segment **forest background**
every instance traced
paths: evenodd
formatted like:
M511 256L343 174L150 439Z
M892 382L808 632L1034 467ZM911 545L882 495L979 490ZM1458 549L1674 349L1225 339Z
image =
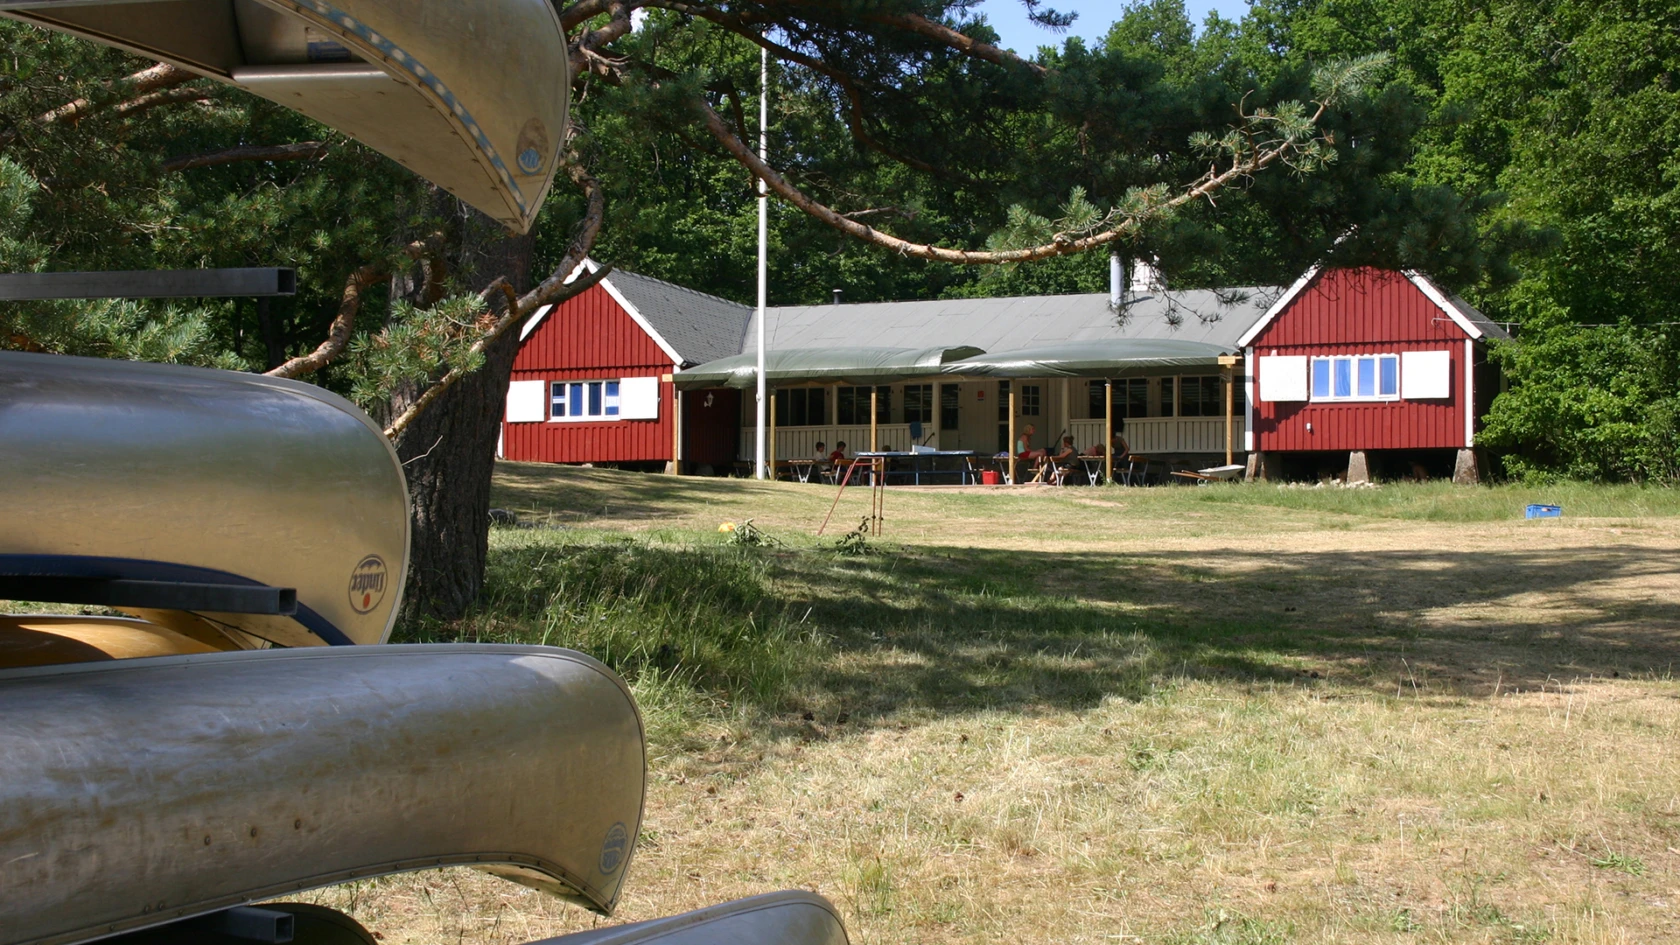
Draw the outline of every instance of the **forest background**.
M1189 20L1180 0L1128 4L1099 44L1046 31L1033 59L1063 78L1040 114L1011 99L987 133L1013 142L989 157L970 134L987 101L958 101L959 85L916 99L927 127L908 163L862 146L826 88L796 67L777 68L771 146L789 177L835 206L916 241L978 247L1007 240L1011 230L1078 215L1080 192L1109 198L1148 170L1150 143L1221 123L1240 101L1274 102L1300 86L1313 63L1384 52L1390 65L1358 106L1325 121L1340 160L1316 173L1266 172L1209 204L1160 224L1123 248L1132 258L1155 257L1171 287L1287 284L1317 261L1420 267L1514 330L1516 342L1497 349L1508 379L1480 439L1512 477L1665 480L1680 476L1680 375L1673 309L1680 278L1680 9L1660 0L1257 0L1242 19ZM430 232L442 214L469 231L476 223L391 162L305 119L230 89L194 85L135 98L86 120L41 123L40 116L66 101L91 100L138 65L122 54L10 22L0 25L9 52L0 74L0 268L7 270L292 265L301 272L299 295L271 302L32 304L0 308L0 346L264 370L316 347L338 310L347 277ZM752 300L756 205L752 176L644 84L582 83L574 107L606 205L595 258L730 299ZM824 302L838 288L848 301L1106 291L1107 261L1102 252L1002 267L965 267L889 254L778 203L771 214L771 303ZM757 50L739 36L675 12L652 10L616 46L673 74L697 75L721 113L754 114ZM401 276L370 291L350 355L313 378L378 410L389 402L391 372L431 370L438 362L378 367L382 349L427 343ZM1092 159L1085 131L1057 122L1056 103L1083 96L1115 118L1110 140L1136 139L1122 161ZM562 257L587 205L571 193L552 200L536 230L531 267L541 273ZM470 250L443 276L456 292L476 291ZM996 38L959 3L940 8L971 36ZM914 112L877 118L909 141ZM494 256L500 234L486 231L463 243ZM474 311L444 306L441 318L471 321Z

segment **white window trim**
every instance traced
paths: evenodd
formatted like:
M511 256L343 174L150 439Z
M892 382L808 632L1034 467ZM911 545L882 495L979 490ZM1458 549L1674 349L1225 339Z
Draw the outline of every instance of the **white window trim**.
M548 412L547 423L618 423L628 420L622 414L622 378L574 378L548 381ZM621 412L617 414L609 414L557 417L553 415L554 386L579 384L586 385L598 383L603 385L602 398L603 412L609 406L604 384L616 383L621 385L621 393L615 398L619 402L611 406L620 407Z
M1364 403L1393 402L1401 400L1400 356L1397 352L1343 355L1313 356L1309 358L1307 379L1308 403ZM1385 358L1392 358L1395 362L1396 385L1394 395L1377 394L1369 396L1362 396L1355 393L1348 396L1339 397L1334 395L1334 371L1333 362L1340 360L1355 362L1364 358L1374 358L1380 361ZM1313 393L1313 365L1319 362L1332 362L1331 386L1332 394L1321 397ZM1351 386L1357 390L1357 374L1351 378ZM1380 389L1381 370L1378 365L1377 384Z

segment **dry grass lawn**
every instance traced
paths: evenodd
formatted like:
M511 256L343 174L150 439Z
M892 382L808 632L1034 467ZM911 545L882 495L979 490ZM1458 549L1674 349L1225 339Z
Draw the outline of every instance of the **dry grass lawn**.
M617 921L635 921L786 886L818 889L843 908L854 943L1658 942L1680 939L1680 562L1680 497L1658 490L1390 487L1363 491L1248 488L889 491L884 554L843 558L810 535L835 494L829 487L685 480L602 471L505 466L496 502L563 530L497 532L498 547L529 541L591 542L621 536L676 547L718 543L717 523L750 519L786 544L765 552L785 618L803 637L801 667L779 697L755 700L643 681L652 735L647 819ZM592 926L604 920L463 869L391 878L317 893L380 931L387 943L515 943ZM1521 504L1563 496L1563 520L1522 521ZM835 520L849 528L868 501L849 491Z

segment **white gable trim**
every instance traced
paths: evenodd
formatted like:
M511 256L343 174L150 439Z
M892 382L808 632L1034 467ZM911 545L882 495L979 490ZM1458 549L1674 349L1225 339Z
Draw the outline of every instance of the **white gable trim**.
M1472 339L1482 339L1485 335L1474 323L1467 319L1427 277L1414 269L1402 272L1403 276L1423 293L1430 301ZM1286 291L1238 341L1236 346L1240 348L1250 346L1261 332L1285 310L1291 305L1299 294L1305 290L1322 271L1322 265L1315 265Z
M1408 280L1422 292L1442 311L1446 314L1472 339L1481 339L1484 333L1472 322L1468 320L1426 276L1414 270L1408 270L1403 273Z
M1236 347L1245 348L1251 345L1256 337L1279 315L1292 304L1296 297L1307 288L1322 270L1322 265L1315 265L1304 274L1279 297L1267 310L1237 341Z
M545 305L538 308L522 327L519 336L520 340L524 341L546 317L554 306L550 305Z
M638 310L612 283L610 275L601 280L599 284L609 295L679 368L684 362L682 356L651 325ZM539 308L523 326L520 335L521 342L535 331L555 306L550 305ZM563 281L570 283L576 280L586 268L592 274L600 270L600 266L591 259L586 258Z

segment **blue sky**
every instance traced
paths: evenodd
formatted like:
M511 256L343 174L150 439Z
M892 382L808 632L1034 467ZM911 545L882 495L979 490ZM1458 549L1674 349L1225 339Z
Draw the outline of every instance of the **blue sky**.
M1024 54L1031 54L1039 45L1058 44L1062 37L1027 21L1024 8L1018 0L985 0L981 7L990 23L1003 39L1003 45ZM1125 5L1124 0L1047 0L1047 5L1063 12L1077 12L1079 17L1068 35L1079 35L1090 43L1102 38ZM1192 20L1199 24L1208 12L1216 11L1228 19L1240 19L1248 7L1246 0L1186 0L1185 6Z

